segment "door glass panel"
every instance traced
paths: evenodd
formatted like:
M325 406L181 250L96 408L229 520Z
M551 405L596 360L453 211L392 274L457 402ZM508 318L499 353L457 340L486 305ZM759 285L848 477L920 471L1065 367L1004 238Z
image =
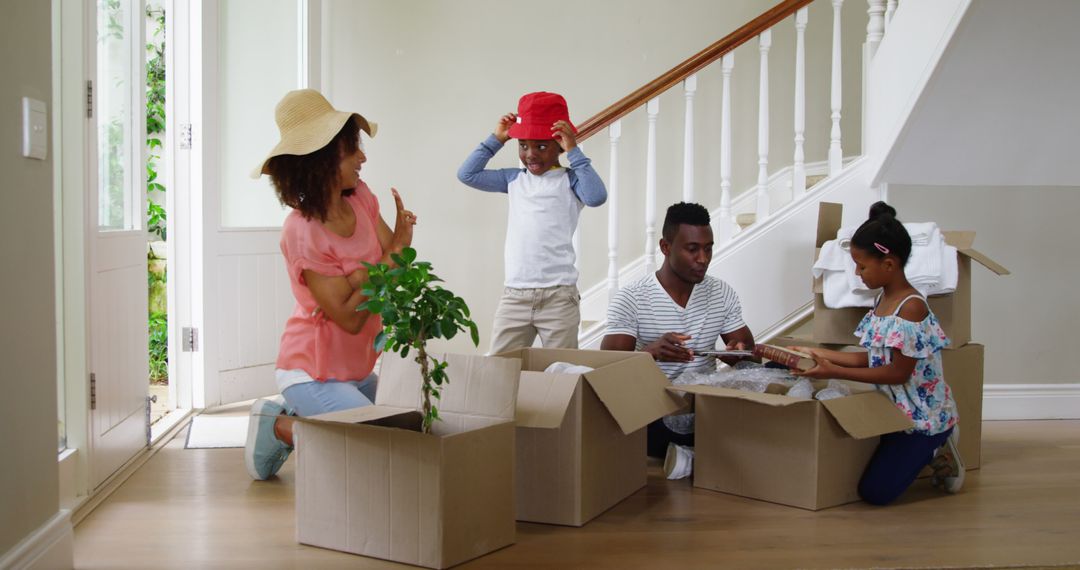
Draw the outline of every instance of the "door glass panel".
M268 177L250 179L249 174L280 138L273 116L276 104L287 92L298 88L298 0L231 0L217 4L220 18L219 49L220 161L221 228L280 227L288 212L278 201Z
M102 231L139 229L141 217L136 214L140 201L137 192L138 171L135 167L134 125L135 115L133 80L138 77L135 66L137 61L134 49L137 32L133 23L134 2L130 0L97 0L97 76L94 84L98 131L98 226Z

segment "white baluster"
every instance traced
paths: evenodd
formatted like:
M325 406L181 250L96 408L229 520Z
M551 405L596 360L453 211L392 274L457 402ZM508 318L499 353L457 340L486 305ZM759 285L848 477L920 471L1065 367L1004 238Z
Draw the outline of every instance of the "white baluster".
M726 242L736 233L737 229L731 209L732 140L731 85L731 78L734 66L734 57L733 52L729 52L722 57L721 68L723 81L722 86L721 133L721 156L720 168L721 184L720 221L718 226L720 233L720 243Z
M694 143L693 102L697 87L696 74L690 76L684 81L685 105L683 176L683 202L694 202Z
M885 30L887 33L887 29L893 17L898 6L898 0L887 0L885 15Z
M881 41L885 31L885 0L868 0L867 44L869 59L872 60Z
M840 126L842 97L841 68L841 8L844 0L832 0L834 16L833 23L831 98L831 117L832 123L828 156L829 175L833 176L839 173L842 167L841 131Z
M768 177L769 125L769 88L768 65L768 52L771 46L771 30L767 30L759 36L760 68L759 94L758 141L758 167L756 217L757 223L765 220L769 214Z
M805 32L808 22L808 8L804 7L797 10L795 17L796 43L795 82L794 92L794 149L792 183L792 200L796 199L806 191L805 154L804 150L805 112Z
M612 300L619 289L618 244L618 195L619 191L618 186L619 182L618 175L618 142L621 136L621 121L616 121L610 125L608 130L610 147L610 167L608 181L608 300Z
M657 97L647 103L646 107L648 119L648 133L646 171L646 202L645 206L646 246L645 252L646 262L646 270L650 273L656 270L657 247L655 222L656 214L656 176L657 133L656 124L659 111L659 101Z

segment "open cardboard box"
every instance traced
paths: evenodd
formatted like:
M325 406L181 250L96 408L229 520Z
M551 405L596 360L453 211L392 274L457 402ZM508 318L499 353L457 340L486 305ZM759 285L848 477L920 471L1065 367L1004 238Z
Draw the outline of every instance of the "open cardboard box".
M597 351L529 348L501 354L506 357L520 358L522 371L517 403L516 494L518 520L554 524L581 526L646 485L646 425L652 421L682 409L685 401L666 391L670 383L649 354L638 352ZM595 368L584 374L550 374L542 372L554 362L565 362Z
M940 321L942 327L951 340L954 347L959 347L971 341L971 265L972 259L998 275L1007 275L1010 271L972 247L976 235L974 231L942 231L943 236L947 244L954 246L958 251L958 280L956 290L951 294L929 296L928 300L931 309ZM816 342L828 344L850 344L854 342L853 332L867 312L867 308L850 308L832 309L825 306L821 278L816 278L813 282L814 301L813 338ZM842 222L842 204L822 202L819 206L815 256L816 261L824 242L835 239Z
M984 346L976 343L969 343L957 348L948 348L942 351L942 363L945 380L952 390L960 420L959 452L968 470L978 469L981 465L981 436L984 374ZM779 337L768 342L780 346L793 346L818 347L823 346L811 340L791 337ZM864 351L863 347L853 346L828 345L823 348ZM921 476L927 476L931 473L926 469Z
M681 385L668 390L695 394L695 453L693 485L697 487L812 510L818 510L859 500L857 484L877 445L880 435L911 428L911 421L883 395L873 391L858 392L846 397L830 400L800 399L779 394L750 392L702 385Z
M422 379L417 363L389 354L383 356L375 405L297 419L296 525L299 543L433 568L446 568L514 543L515 533L513 468L514 418L520 368L519 360L447 354L449 380L437 405L442 419L434 423L432 434L419 433Z

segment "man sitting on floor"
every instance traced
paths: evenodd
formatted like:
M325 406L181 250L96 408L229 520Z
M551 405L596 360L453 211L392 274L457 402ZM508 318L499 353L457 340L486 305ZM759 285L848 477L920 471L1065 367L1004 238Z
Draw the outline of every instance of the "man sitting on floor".
M709 212L700 204L679 202L668 208L659 245L665 259L659 270L622 288L609 304L606 333L601 345L602 350L642 351L650 353L668 378L672 380L687 372L716 370L716 358L699 353L716 350L718 338L730 349L751 349L754 345L753 335L742 319L740 300L734 289L722 280L706 274L711 261L714 242ZM648 455L663 458L669 443L693 447L692 425L673 431L660 419L648 425Z

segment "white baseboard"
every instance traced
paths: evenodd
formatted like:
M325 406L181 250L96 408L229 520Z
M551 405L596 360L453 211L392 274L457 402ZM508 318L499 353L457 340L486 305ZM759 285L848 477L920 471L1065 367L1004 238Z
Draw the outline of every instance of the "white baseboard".
M44 524L24 539L0 558L0 570L48 570L73 568L73 530L70 519L71 512L65 509L60 511Z
M1080 384L986 384L984 387L983 420L1034 420L1057 419L1080 419Z

